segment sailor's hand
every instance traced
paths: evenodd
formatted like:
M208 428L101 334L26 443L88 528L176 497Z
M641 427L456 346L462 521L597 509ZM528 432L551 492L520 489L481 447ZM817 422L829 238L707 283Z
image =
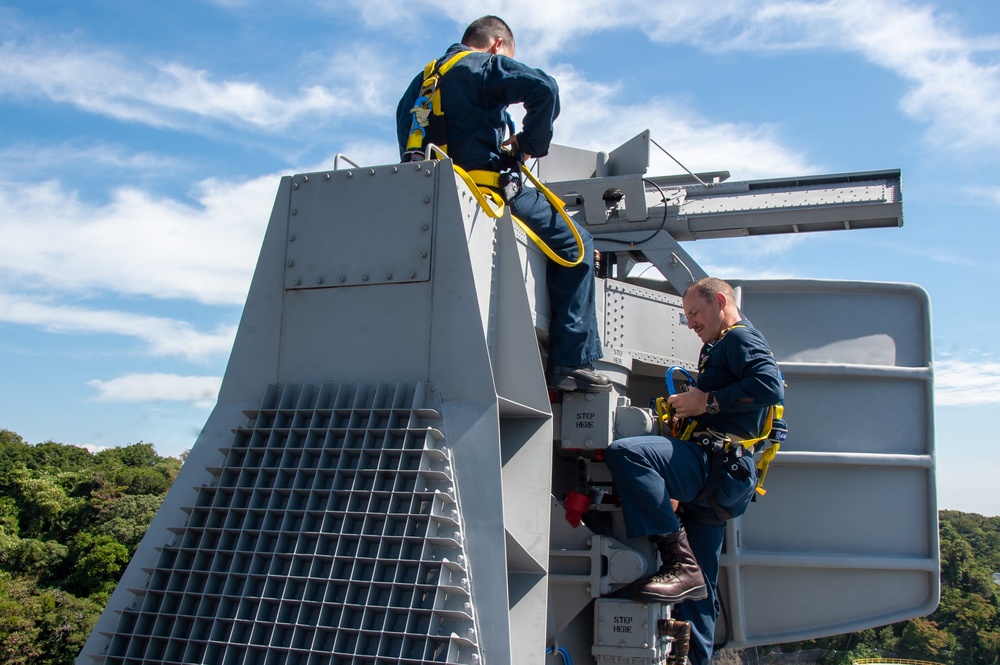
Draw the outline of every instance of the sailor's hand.
M687 391L672 395L668 397L668 402L672 405L677 416L684 418L699 416L706 413L708 393L702 391L693 386Z
M526 153L522 152L517 139L517 135L515 134L502 144L502 147L508 148L513 155L516 155L520 152L522 156L522 161L527 161L533 158L532 156Z

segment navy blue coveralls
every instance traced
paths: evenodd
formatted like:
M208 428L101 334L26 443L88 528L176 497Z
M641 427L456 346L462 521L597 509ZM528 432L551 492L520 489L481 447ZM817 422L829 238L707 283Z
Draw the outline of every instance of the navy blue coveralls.
M674 533L680 528L678 518L671 506L671 498L680 501L684 509L682 516L689 543L705 578L709 593L705 600L680 602L675 608L675 617L691 622L692 634L689 655L690 665L708 665L712 657L716 620L721 609L716 592L725 523L719 519L707 501L695 502L708 483L712 454L692 442L657 436L640 436L614 440L606 452L606 461L620 496L627 536L634 538ZM766 423L767 408L783 399L783 379L764 337L745 320L727 331L720 340L703 346L700 356L697 388L705 392L714 391L721 413L696 417L698 430L710 429L748 439L757 437ZM719 482L717 504L734 517L742 515L753 497L757 476L753 459L748 455L737 461L749 474L742 480L724 472Z
M528 67L509 57L474 51L457 62L439 83L447 133L448 156L464 170L500 171L501 147L506 138L509 104L523 104L525 111L522 130L517 134L518 144L524 153L537 157L547 155L553 132L553 123L559 112L558 88L555 81L541 70ZM594 253L592 237L584 228L578 227L584 246L584 261L571 268L548 264L546 281L551 307L548 349L548 366L584 366L603 356L595 309ZM537 189L525 187L508 202L512 214L526 224L555 252L569 261L577 259L577 244L567 224ZM397 132L401 157L404 152L412 122L411 110L418 96L424 75L420 72L407 89L397 106ZM442 63L461 50L473 50L460 44L453 44L442 58Z

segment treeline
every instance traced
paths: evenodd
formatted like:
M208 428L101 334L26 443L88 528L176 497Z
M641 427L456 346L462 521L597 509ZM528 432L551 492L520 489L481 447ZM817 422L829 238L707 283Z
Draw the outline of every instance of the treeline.
M180 459L160 457L150 443L137 443L92 454L83 448L51 442L29 445L18 434L0 428L0 660L2 664L60 665L74 663L125 567L137 547L182 465Z
M940 512L941 598L938 609L928 616L856 633L780 646L781 651L816 649L827 650L827 665L847 665L860 658L890 658L923 660L955 665L1000 665L1000 587L993 580L993 572L1000 572L1000 517L986 517L976 514L946 510Z
M67 665L74 663L125 567L137 547L182 465L182 460L159 456L151 443L139 443L92 453L79 447L50 442L30 445L15 433L0 428L0 665ZM854 659L879 657L927 660L954 665L1000 665L1000 587L993 580L993 572L1000 572L1000 518L944 510L940 514L942 596L939 608L931 615L872 630L774 647L782 651L815 650L826 653L827 665L849 665Z

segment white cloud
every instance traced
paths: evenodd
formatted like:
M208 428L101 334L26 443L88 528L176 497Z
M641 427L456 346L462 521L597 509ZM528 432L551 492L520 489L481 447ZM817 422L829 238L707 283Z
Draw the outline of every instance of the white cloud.
M209 406L216 401L222 378L214 376L182 376L174 374L152 373L150 374L132 374L106 381L98 380L90 380L87 384L98 390L99 394L96 400L110 402L179 401L191 402L201 406Z
M77 45L74 41L57 36L46 36L35 43L25 44L12 40L0 43L0 95L28 98L42 97L60 103L70 104L88 112L152 126L196 131L205 120L235 125L267 132L278 132L307 117L313 125L348 116L359 117L384 109L379 82L390 68L379 66L380 52L368 49L350 56L354 62L343 62L344 56L328 57L308 71L326 72L329 84L308 83L294 91L268 91L261 83L242 77L221 78L208 71L173 62L160 63L137 61L102 47Z
M608 151L632 138L637 130L650 129L653 139L691 171L709 171L725 168L742 178L763 178L798 173L816 172L817 166L809 162L805 156L782 146L771 127L734 123L713 123L694 115L692 110L666 98L653 98L640 104L623 104L617 87L588 80L573 68L560 66L552 72L559 82L563 113L556 123L555 142L584 149ZM658 175L683 172L683 168L656 147L651 145L649 173ZM641 119L642 125L621 123L620 118Z
M176 357L197 362L204 362L228 353L232 346L236 331L235 326L223 326L211 332L198 332L187 322L161 317L145 316L116 311L98 310L50 303L21 296L13 296L0 293L0 320L13 323L36 326L52 332L95 334L110 334L130 337L144 341L152 355L164 357Z
M942 16L934 13L930 6L919 6L888 0L843 0L824 3L824 10L810 14L801 12L807 30L818 33L820 25L832 25L838 29L834 38L840 48L859 52L874 64L891 70L911 86L900 102L901 109L908 115L929 125L928 137L935 145L953 150L994 149L1000 146L1000 69L995 62L1000 43L995 37L988 40L975 39L962 34ZM872 20L878 15L892 16L892 20ZM986 56L991 62L978 62Z
M857 53L877 66L891 71L910 85L900 102L901 111L928 126L928 137L935 146L952 150L996 149L1000 144L1000 65L996 61L1000 39L964 35L945 14L904 0L730 1L708 4L695 0L656 4L635 0L555 0L541 4L531 0L490 1L473 7L444 0L426 0L423 13L430 18L444 17L455 22L455 40L468 20L487 12L499 12L515 27L521 58L557 69L561 52L582 39L616 38L616 30L639 30L654 42L688 44L704 50L752 52L821 49ZM370 46L359 39L330 53L305 53L298 90L272 90L246 76L223 76L178 62L149 63L65 37L47 35L30 44L11 40L0 45L0 94L48 98L113 118L195 131L204 119L271 132L283 131L308 117L313 125L319 120L386 114L394 101L398 69L390 63L400 55ZM378 32L405 29L406 38L416 39L429 19L416 17L387 0L352 0L346 4ZM756 129L746 142L731 140L723 147L752 152L762 130ZM332 11L344 11L345 3L316 2ZM742 133L747 129L734 123L730 129Z
M889 70L910 85L900 102L900 109L915 120L928 124L928 139L938 148L955 151L994 150L1000 146L1000 37L979 38L962 33L946 12L905 0L726 0L707 4L699 0L677 0L667 3L652 3L642 0L551 0L542 4L532 0L481 3L473 8L446 0L427 0L423 5L461 25L484 13L498 13L510 23L517 39L519 57L546 66L559 61L559 54L582 40L593 41L626 29L643 31L652 42L688 44L710 52L755 52L811 49L836 50L859 54L874 65ZM365 0L364 16L376 27L409 19L390 9L393 2Z
M953 358L946 358L935 363L935 401L938 406L976 406L994 404L1000 404L1000 362L986 357L981 361L972 361Z
M177 171L186 167L180 160L144 152L133 152L124 146L108 144L88 144L82 141L70 141L52 144L15 143L0 148L0 181L34 179L38 173L50 173L55 169L66 169L91 173L95 171L127 171L133 178L158 173Z
M192 206L133 188L117 189L109 203L100 205L85 203L57 182L43 182L30 185L0 183L0 272L9 287L17 281L22 289L54 289L68 294L100 290L162 298L183 298L210 304L241 304L245 297L279 180L278 176L266 176L238 183L213 179L200 182L194 195L199 205Z
M964 192L966 200L971 203L981 203L993 206L1000 206L1000 186L991 185L993 186L979 185L981 186L972 186L964 187L962 191Z

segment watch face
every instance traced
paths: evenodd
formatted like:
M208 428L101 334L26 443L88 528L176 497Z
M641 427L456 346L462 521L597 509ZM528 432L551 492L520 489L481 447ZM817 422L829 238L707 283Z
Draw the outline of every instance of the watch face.
M719 413L719 407L717 401L716 401L714 392L708 394L706 406L706 413L710 415L715 415Z

